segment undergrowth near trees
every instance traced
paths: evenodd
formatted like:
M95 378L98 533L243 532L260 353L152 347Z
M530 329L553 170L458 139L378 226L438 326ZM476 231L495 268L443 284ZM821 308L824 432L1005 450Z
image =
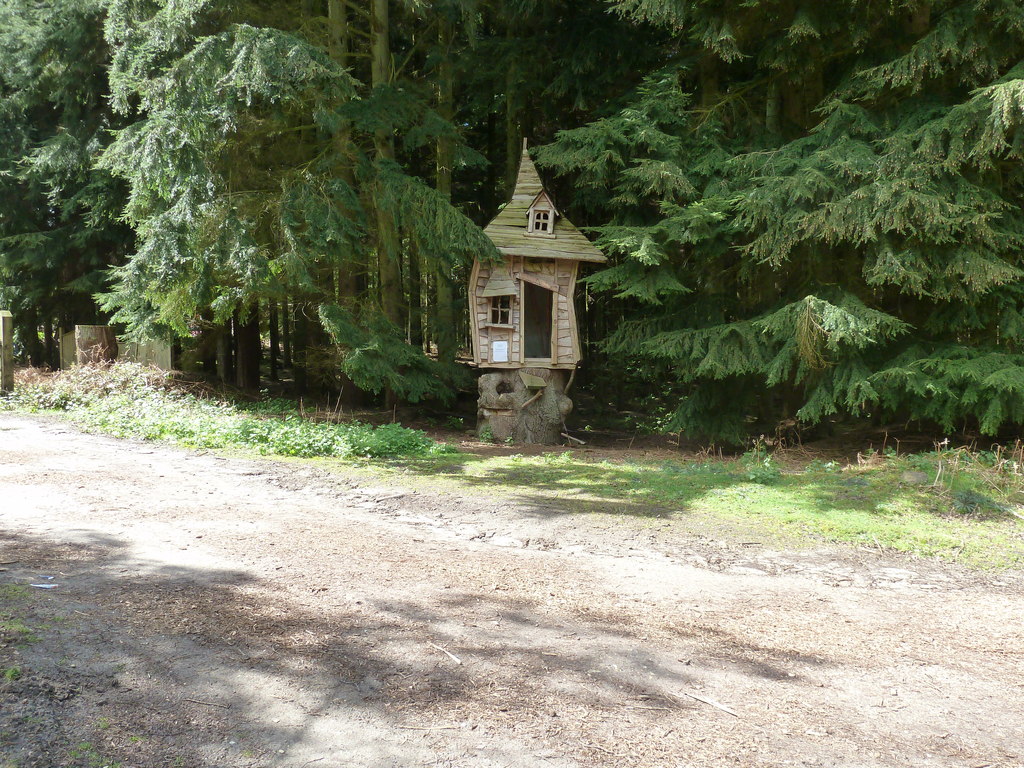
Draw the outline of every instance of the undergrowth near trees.
M305 457L378 458L428 455L453 452L454 448L431 440L425 433L395 424L376 426L355 422L337 424L307 420L280 398L242 405L207 396L202 386L179 382L161 371L130 363L120 363L109 366L78 366L52 375L29 370L20 373L14 395L0 402L0 408L61 412L82 426L119 437L168 441L197 448L243 448L269 455Z
M81 366L56 374L21 371L14 395L0 401L0 409L62 413L83 426L120 437L164 440L199 448L238 448L270 455L378 460L360 471L385 475L399 471L385 460L400 457L402 485L422 481L435 491L505 497L563 514L603 515L611 520L640 517L680 525L699 535L748 535L753 529L761 540L845 542L874 549L888 549L991 569L1024 568L1024 443L982 450L937 443L931 451L904 454L890 447L864 451L849 461L801 450L776 450L763 439L735 459L711 452L656 460L625 452L602 456L586 451L558 450L532 455L459 452L418 432L393 423L377 427L356 422L340 424L304 419L294 401L266 397L254 402L229 402L205 385L185 382L156 370L132 364L118 364L106 367Z
M600 458L586 451L551 452L539 455L459 455L456 460L443 457L418 460L403 469L402 484L410 483L410 472L429 479L432 489L450 484L454 489L506 497L556 514L601 515L611 524L626 518L647 518L660 527L677 526L696 536L753 537L762 543L787 547L803 543L840 542L875 550L891 550L994 570L1024 567L1024 444L982 451L940 445L926 453L865 452L853 461L841 461L809 452L771 451L762 441L735 459L709 453L659 460L638 458L635 454Z

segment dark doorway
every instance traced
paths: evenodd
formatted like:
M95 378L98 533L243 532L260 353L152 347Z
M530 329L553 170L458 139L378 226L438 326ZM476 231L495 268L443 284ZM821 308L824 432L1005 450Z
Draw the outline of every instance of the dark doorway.
M553 293L546 289L524 281L523 286L524 311L523 330L525 338L524 343L525 358L551 360L551 340Z

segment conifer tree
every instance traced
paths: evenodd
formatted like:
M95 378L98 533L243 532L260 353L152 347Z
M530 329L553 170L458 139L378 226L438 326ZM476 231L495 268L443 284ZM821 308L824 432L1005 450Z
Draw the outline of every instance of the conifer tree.
M55 334L62 327L103 320L91 296L104 286L104 270L131 249L132 233L118 219L125 197L124 187L108 174L94 167L94 159L109 141L108 129L118 124L106 100L106 52L103 40L103 3L98 0L57 0L45 5L25 0L8 0L0 5L0 307L12 309L22 351L32 363L56 365Z
M850 0L821 5L765 1L716 3L619 0L612 4L620 15L670 31L674 38L625 107L563 134L539 156L547 167L575 178L578 204L600 228L600 243L616 260L590 281L593 288L614 293L625 317L605 343L623 366L631 359L645 380L671 382L662 394L673 399L674 426L696 435L739 441L757 416L759 430L790 417L810 425L841 415L922 420L948 430L969 425L988 433L1024 420L1021 302L1022 187L1020 122L1024 79L1024 17L1019 3L999 0L909 0L881 6Z
M117 273L116 289L106 296L106 306L135 331L189 333L206 310L220 323L260 301L290 299L296 316L292 352L303 355L307 323L330 335L334 362L358 387L379 392L386 388L409 400L445 393L432 361L407 343L401 265L412 249L439 264L469 258L492 247L481 232L423 180L407 173L394 149L394 136L402 136L405 151L429 143L435 134L454 131L417 92L400 86L392 69L387 0L371 0L352 18L332 3L279 4L198 2L189 4L160 3L142 8L129 0L112 2L106 34L115 51L112 81L115 106L136 118L104 155L103 166L127 179L131 192L127 213L140 236L140 248ZM372 66L345 68L353 40L369 40L363 51ZM350 273L358 264L377 264L361 276ZM365 22L360 35L351 34L356 17Z

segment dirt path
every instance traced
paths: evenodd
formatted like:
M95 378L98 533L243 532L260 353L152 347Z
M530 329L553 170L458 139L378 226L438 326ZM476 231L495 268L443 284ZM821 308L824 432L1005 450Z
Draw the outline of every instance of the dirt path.
M562 766L1024 766L1024 586L1019 575L988 577L846 549L785 553L677 535L658 520L631 517L616 524L562 514L537 499L514 504L492 498L445 496L423 488L363 488L343 475L262 461L229 459L81 434L62 424L0 414L0 620L9 619L0 640L0 668L20 667L21 675L0 682L0 767L306 766ZM39 638L27 644L16 617ZM4 585L57 584L52 590Z

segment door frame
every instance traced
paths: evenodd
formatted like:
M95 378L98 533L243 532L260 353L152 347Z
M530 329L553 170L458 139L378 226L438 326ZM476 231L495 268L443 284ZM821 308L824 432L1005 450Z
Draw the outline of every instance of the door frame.
M521 361L526 364L533 362L540 364L557 364L557 332L558 292L532 282L525 280L521 282L520 325L522 338L521 351ZM549 353L547 358L526 358L527 336L527 306L525 294L527 289L527 284L536 289L546 291L551 295L551 316L549 334Z

